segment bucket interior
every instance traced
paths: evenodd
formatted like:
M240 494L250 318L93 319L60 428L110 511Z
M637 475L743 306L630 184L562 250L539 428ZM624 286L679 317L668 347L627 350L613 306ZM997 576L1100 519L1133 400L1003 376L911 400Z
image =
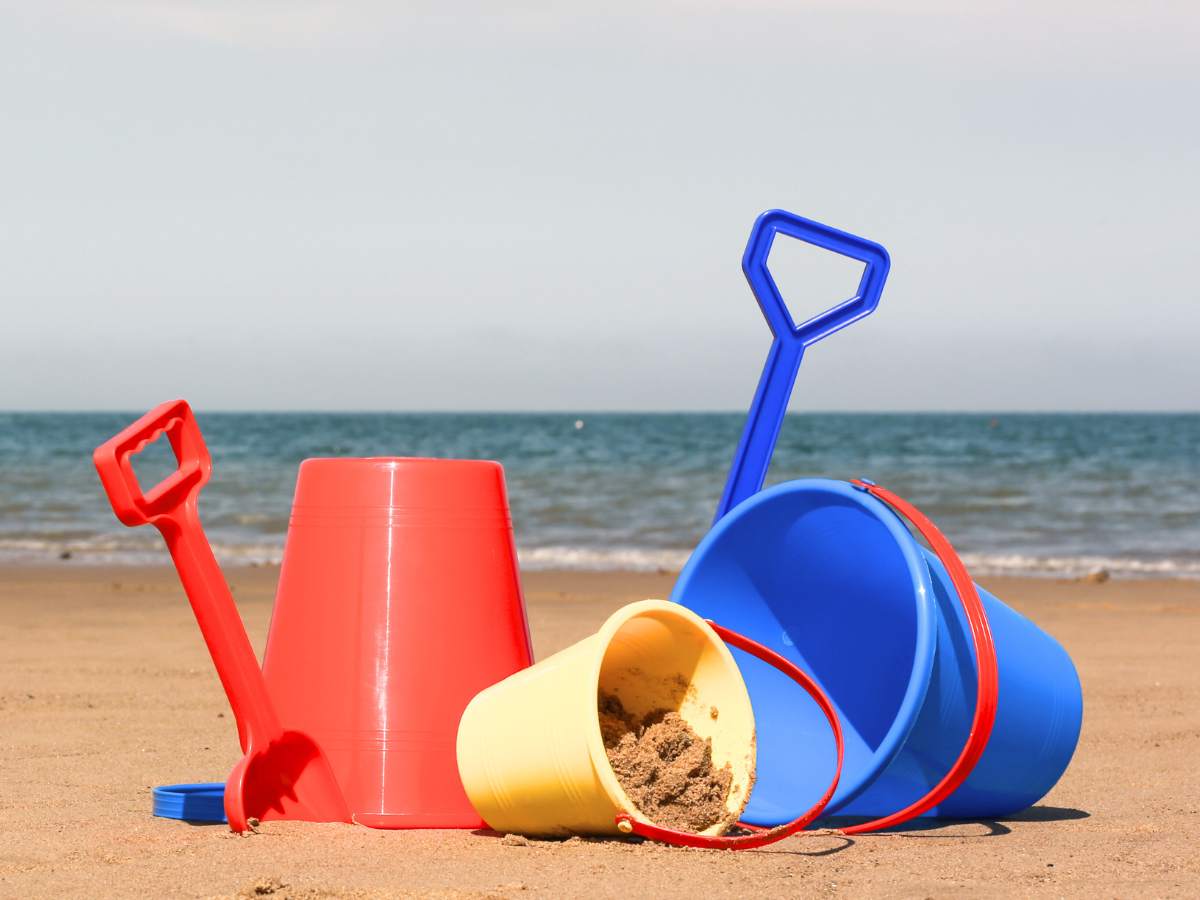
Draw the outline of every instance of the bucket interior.
M738 668L724 649L692 616L669 608L643 612L619 624L611 635L600 666L596 696L615 695L627 712L639 719L658 709L676 710L700 737L711 739L713 767L730 766L733 775L725 809L730 811L729 825L742 813L753 783L755 766L755 732L753 712ZM609 768L607 772L624 803L633 808ZM723 830L723 825L708 832Z
M841 482L813 481L790 482L754 496L726 516L705 538L682 573L673 598L702 615L769 646L810 672L833 701L841 718L846 750L843 776L830 813L868 786L905 739L923 699L933 658L934 632L928 573L908 532L882 504ZM827 721L815 703L785 676L749 655L734 651L749 690L759 728L757 785L744 818L757 824L779 824L801 813L821 795L834 773L834 744Z

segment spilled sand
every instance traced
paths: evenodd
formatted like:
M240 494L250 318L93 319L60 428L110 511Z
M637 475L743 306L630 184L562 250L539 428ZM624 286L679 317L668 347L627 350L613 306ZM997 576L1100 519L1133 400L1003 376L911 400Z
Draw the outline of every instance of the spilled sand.
M1085 728L1074 762L1060 784L1037 807L1007 820L925 825L896 834L850 838L827 834L794 838L764 850L735 854L612 841L541 842L454 831L381 832L354 826L267 822L255 836L234 837L221 826L196 826L149 817L150 785L188 780L222 780L239 754L232 719L186 603L170 569L79 568L68 562L56 567L0 569L0 896L550 897L1043 896L1200 896L1196 830L1200 817L1200 582L1126 582L1087 584L992 578L986 586L1062 640L1077 662L1085 688ZM537 655L544 656L592 631L609 612L625 602L669 593L672 576L647 574L531 573L524 580ZM230 578L257 648L264 642L276 570L234 569Z

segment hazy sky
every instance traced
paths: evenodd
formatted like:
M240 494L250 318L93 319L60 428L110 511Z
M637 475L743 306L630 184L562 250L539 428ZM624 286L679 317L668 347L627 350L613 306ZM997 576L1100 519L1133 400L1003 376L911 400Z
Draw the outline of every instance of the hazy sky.
M139 409L178 395L205 409L741 409L748 403L770 338L739 269L748 229L759 211L780 206L880 241L892 252L893 270L877 313L808 351L792 409L1200 409L1200 228L1200 5L1189 2L787 2L423 3L2 1L0 33L0 408ZM853 292L856 274L817 255L782 246L774 269L795 314L817 312Z

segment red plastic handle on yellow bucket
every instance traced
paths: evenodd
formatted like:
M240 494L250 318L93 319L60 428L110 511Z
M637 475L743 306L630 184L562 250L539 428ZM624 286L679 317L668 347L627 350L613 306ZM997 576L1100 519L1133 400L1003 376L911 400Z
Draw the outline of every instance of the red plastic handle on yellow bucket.
M832 704L820 687L803 670L765 646L707 619L709 624L723 641L775 667L803 687L818 705L828 720L836 743L836 768L831 784L817 803L800 817L782 825L743 836L707 836L663 827L639 821L627 813L618 814L615 821L620 831L677 845L708 849L742 850L760 847L783 839L802 830L822 813L836 791L841 775L844 752L843 738L839 720Z

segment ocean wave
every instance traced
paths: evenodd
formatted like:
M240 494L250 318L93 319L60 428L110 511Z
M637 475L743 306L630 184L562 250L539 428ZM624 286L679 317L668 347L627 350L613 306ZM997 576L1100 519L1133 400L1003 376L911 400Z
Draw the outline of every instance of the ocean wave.
M1013 553L1009 554L964 553L962 559L974 576L1009 576L1074 578L1103 570L1118 578L1200 579L1200 559L1152 559L1090 555L1045 557ZM117 537L105 536L69 541L40 538L0 538L0 562L33 563L57 562L65 559L100 565L161 565L170 562L167 552L159 536L150 532L143 537L133 533ZM531 571L560 570L589 571L679 571L692 552L689 548L599 547L555 545L517 548L521 568ZM283 538L278 541L232 543L212 542L213 551L221 563L229 565L278 565L283 556Z
M627 547L602 549L567 546L549 546L534 548L518 548L520 567L529 570L649 571L667 570L676 571L682 567L690 554L689 549L648 549Z
M1014 575L1028 577L1073 578L1104 570L1114 577L1129 578L1200 579L1200 560L1162 559L1155 560L1098 556L1074 556L1040 557L1016 554L966 554L962 558L974 576ZM568 570L679 571L692 553L687 549L589 548L555 546L519 550L521 567L528 570Z
M963 553L962 559L974 576L1007 575L1053 577L1077 577L1105 570L1114 577L1135 578L1200 579L1200 561L1184 559L1146 559L1099 556L1064 556L1040 557L1017 554L983 554Z
M100 565L149 565L170 563L167 551L158 535L148 534L146 538L126 537L101 537L80 541L67 541L32 538L0 539L0 561L35 563L61 560L68 553L71 560ZM532 548L518 548L519 564L526 570L636 571L679 570L691 552L686 549L597 548L566 546L547 546ZM220 562L231 565L248 564L279 564L283 555L283 542L234 543L212 542L213 551Z
M0 538L0 562L21 563L39 563L69 559L80 563L100 565L152 565L167 564L171 561L166 547L156 534L150 533L143 540L133 536L119 538L103 537L69 541L33 538ZM212 549L220 562L232 565L277 564L282 558L283 545L281 541L277 543L245 544L212 543Z

